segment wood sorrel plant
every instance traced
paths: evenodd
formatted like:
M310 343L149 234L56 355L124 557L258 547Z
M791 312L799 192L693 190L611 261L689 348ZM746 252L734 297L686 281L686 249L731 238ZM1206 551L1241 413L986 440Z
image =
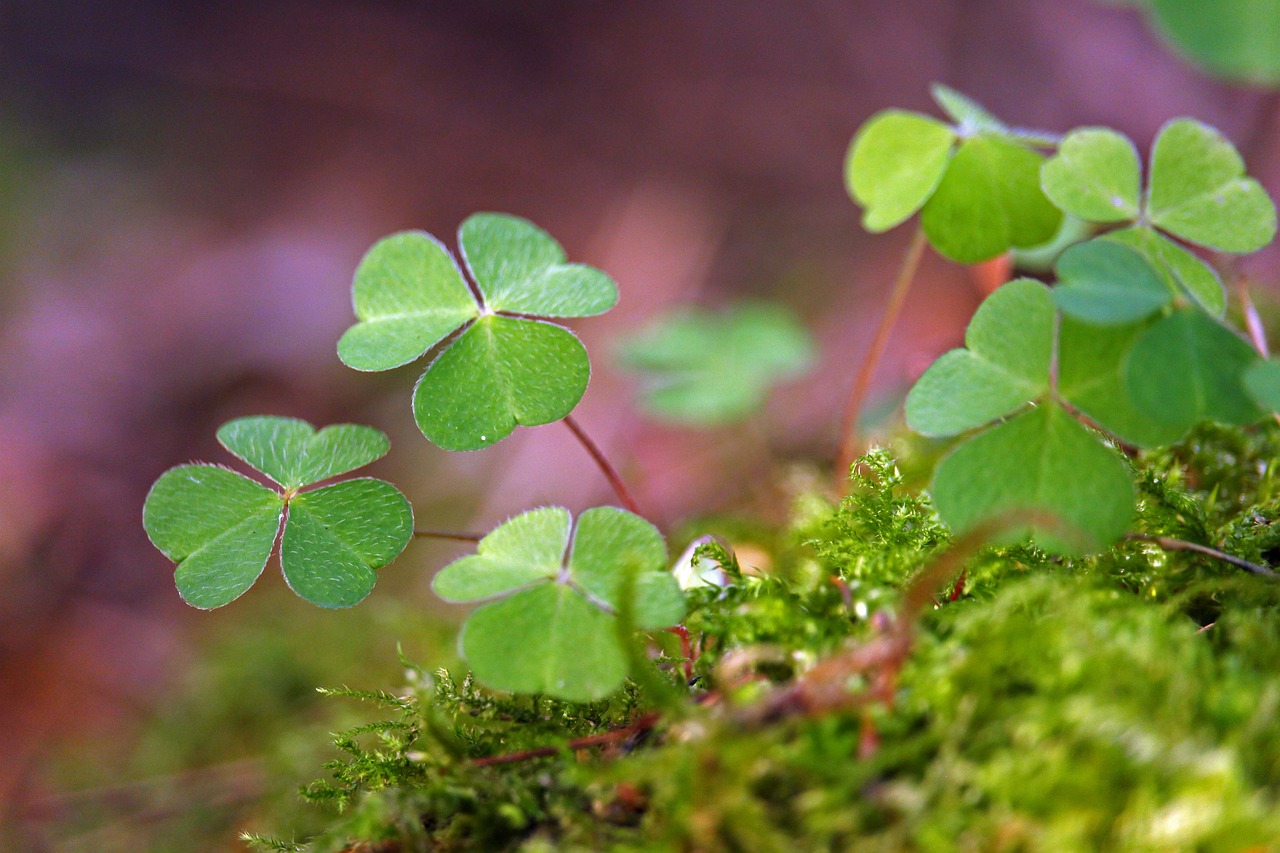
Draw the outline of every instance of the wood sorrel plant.
M1135 487L1122 449L1165 447L1202 421L1246 425L1280 410L1280 367L1223 320L1227 298L1217 273L1189 247L1245 254L1269 244L1276 231L1275 207L1230 144L1211 128L1187 118L1168 123L1154 142L1145 180L1134 144L1115 131L1087 127L1062 137L1009 127L960 94L939 86L933 95L952 123L894 109L873 116L854 138L846 164L846 181L870 231L886 231L920 213L920 226L890 298L891 307L844 412L841 478L846 475L860 400L926 242L948 258L969 264L1052 241L1067 218L1087 223L1096 235L1059 253L1054 286L1026 277L1002 285L982 303L967 328L965 347L943 354L912 387L905 404L907 425L925 436L961 439L937 466L930 489L940 517L957 533L989 530L1015 516L1044 549L1073 555L1103 548L1127 533L1134 513ZM357 323L338 342L339 357L355 370L387 370L430 356L412 397L415 420L426 438L448 451L487 448L516 429L564 419L601 467L627 510L598 506L573 519L567 510L548 506L516 516L478 540L477 552L443 568L432 586L446 601L483 602L461 630L461 649L479 680L492 688L583 701L609 696L648 662L628 649L630 631L671 627L685 614L661 533L641 516L614 469L569 416L586 389L591 367L581 341L551 320L599 315L616 304L617 287L602 271L570 262L552 237L521 218L489 213L467 218L458 234L464 270L432 235L410 231L379 240L359 265L352 290ZM408 502L389 484L363 478L312 489L315 484L371 462L388 451L385 435L364 426L331 427L317 432L301 421L265 417L236 420L218 431L223 446L277 484L276 490L217 466L188 465L165 472L148 495L143 522L155 545L177 563L176 579L184 599L206 609L228 603L252 585L280 538L280 560L287 582L303 597L328 608L353 605L370 592L376 571L400 553L413 532ZM720 423L749 414L770 382L801 370L809 359L809 343L786 319L753 307L725 317L687 313L631 341L624 359L650 379L648 406L662 415L691 423Z

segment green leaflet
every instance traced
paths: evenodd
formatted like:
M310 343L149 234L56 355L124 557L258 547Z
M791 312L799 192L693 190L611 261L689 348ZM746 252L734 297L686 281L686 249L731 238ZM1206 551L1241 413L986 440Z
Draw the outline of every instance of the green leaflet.
M683 597L673 576L666 569L666 550L661 535L648 521L618 508L598 507L583 512L574 526L567 510L551 507L529 511L499 526L479 543L476 555L459 559L442 569L433 581L433 589L446 601L461 602L499 598L475 611L464 626L460 640L462 652L479 680L498 690L547 694L578 702L601 698L619 687L627 671L626 654L614 632L619 597L629 577L634 579L633 615L639 628L658 628L676 623L684 613Z
M387 437L378 430L365 426L346 424L329 426L318 432L307 422L291 418L259 416L238 419L223 425L217 432L218 440L226 449L282 486L292 489L333 477L364 466L384 456L390 447Z
M1276 229L1276 211L1266 192L1254 179L1246 177L1244 163L1232 145L1213 128L1191 119L1175 119L1164 126L1153 143L1148 184L1145 196L1140 192L1140 165L1130 139L1114 131L1088 127L1066 137L1058 153L1043 168L1041 178L1046 194L1067 213L1089 221L1104 222L1141 221L1186 241L1225 252L1244 253L1261 248L1273 239Z
M1139 252L1157 271L1171 290L1177 293L1186 293L1208 312L1221 318L1226 311L1226 294L1221 280L1216 272L1192 253L1150 227L1136 226L1107 233L1101 239L1121 242Z
M1247 369L1243 378L1245 386L1252 399L1261 406L1273 412L1280 412L1280 360L1273 358L1264 361L1260 360Z
M1248 424L1265 415L1243 386L1243 373L1260 358L1245 341L1209 316L1194 308L1184 308L1165 317L1144 331L1130 349L1125 366L1125 384L1136 407L1156 421L1182 434L1196 423L1207 420L1230 424Z
M622 366L641 374L641 402L646 412L660 419L700 426L711 426L740 420L751 415L762 405L770 387L777 382L804 373L815 359L815 346L802 325L780 306L747 302L725 313L690 308L667 316L623 342L618 351Z
M1118 241L1092 240L1068 248L1060 257L1056 265L1059 283L1053 290L1054 301L1064 314L1085 321L1100 324L1123 324L1140 320L1160 310L1173 301L1174 293L1156 270L1140 253Z
M1049 373L1053 348L1055 313L1050 289L1031 279L1020 279L1001 286L979 306L966 332L966 347L943 354L921 377L908 394L905 405L907 425L924 435L940 437L959 434L1011 413L1044 395L1049 389Z
M1156 319L1125 325L1100 326L1063 317L1059 327L1059 393L1074 407L1125 443L1146 448L1165 446L1177 440L1184 430L1154 419L1133 403L1124 380L1126 357L1133 344Z
M1125 135L1106 128L1082 128L1069 133L1060 145L1055 157L1043 166L1041 176L1044 193L1060 208L1084 220L1096 222L1128 221L1137 217L1140 207L1140 162L1136 147Z
M1039 172L1043 157L1027 146L1053 144L1045 135L1009 129L972 101L942 85L933 87L934 97L959 125L954 128L927 116L899 110L880 111L865 123L852 141L845 164L846 185L853 200L865 208L863 224L871 232L887 231L920 210L922 226L935 250L965 264L986 260L1014 248L1039 245L1054 237L1062 217L1040 190Z
M946 171L951 158L956 137L954 130L943 123L923 115L897 110L887 110L874 116L861 128L851 144L845 165L846 186L853 199L864 208L863 226L872 233L884 232L900 224L919 210L934 192Z
M549 323L493 315L478 320L430 366L414 391L413 404L415 419L424 436L442 448L455 451L480 449L507 437L517 425L535 425L556 421L569 414L585 392L591 370L585 347L569 330Z
M1181 53L1203 66L1212 73L1229 79L1278 85L1280 79L1280 0L1146 0L1149 11L1159 31Z
M1038 153L1013 142L994 136L975 136L961 142L940 185L921 211L921 224L932 245L942 254L961 263L975 263L990 259L1014 247L1030 247L1044 243L1055 235L1063 214L1049 202L1040 189L1039 174L1044 158Z
M570 331L535 318L588 317L609 310L617 301L617 286L605 273L584 265L566 263L564 251L552 237L525 220L503 214L481 213L469 217L459 229L459 246L482 301L478 301L448 252L430 235L415 232L390 236L373 247L357 271L353 292L358 322L339 341L339 356L350 366L364 370L383 370L405 364L439 347L418 384L414 398L415 417L425 436L448 450L466 450L483 448L510 434L516 425L537 425L561 419L572 410L584 393L590 372L585 350Z
M1190 242L1227 252L1246 253L1259 249L1271 242L1276 233L1276 210L1266 192L1256 180L1246 177L1244 162L1231 144L1214 129L1191 119L1178 119L1165 124L1153 145L1147 215L1152 224Z
M938 464L931 490L940 515L955 530L963 533L990 519L1015 521L1017 539L1029 532L1044 549L1067 554L1083 553L1110 544L1122 535L1132 517L1134 496L1128 471L1116 452L1105 446L1056 404L1045 402L960 444ZM1062 524L1020 523L1017 514L1037 511L1061 520Z
M174 579L183 598L194 606L207 609L223 606L243 594L259 577L284 526L281 563L287 582L302 598L324 607L348 607L365 598L375 584L374 570L392 561L407 544L413 533L412 511L406 499L390 484L374 479L357 479L299 493L298 489L366 464L386 452L387 438L372 428L344 424L317 432L306 422L285 418L257 417L232 421L219 430L219 439L233 452L281 484L283 492L274 491L232 471L206 464L180 466L163 473L149 492L143 510L144 527L154 545L177 564Z

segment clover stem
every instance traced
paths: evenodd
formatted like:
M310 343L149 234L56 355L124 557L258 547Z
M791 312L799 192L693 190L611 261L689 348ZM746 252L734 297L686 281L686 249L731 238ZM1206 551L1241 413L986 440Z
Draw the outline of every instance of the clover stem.
M483 538L483 534L462 532L425 530L414 529L413 534L414 538L428 538L445 539L470 542L479 542Z
M1276 578L1280 575L1268 568L1242 559L1205 545L1170 537L1136 533L1126 533L1125 540L1149 542L1166 551L1181 551L1197 553L1225 562L1258 575Z
M1250 339L1260 356L1265 359L1269 357L1269 348L1263 324L1245 282L1241 281L1238 286L1238 292L1243 314Z
M586 433L571 415L565 415L563 422L578 440L595 462L614 491L625 509L637 515L643 515L634 499L617 471L607 458L599 447Z
M913 279L921 261L926 241L924 231L918 227L905 254L890 292L885 310L868 351L859 369L843 410L840 426L840 446L836 461L835 474L838 482L845 480L858 451L859 441L857 425L873 376L886 348L892 331L904 306Z

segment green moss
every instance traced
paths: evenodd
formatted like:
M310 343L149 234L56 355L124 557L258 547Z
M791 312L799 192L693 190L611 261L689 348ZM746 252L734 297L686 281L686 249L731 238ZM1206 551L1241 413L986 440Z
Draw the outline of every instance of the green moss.
M660 678L688 698L680 714L662 713L653 728L627 729L654 711L656 699L633 686L610 701L587 705L495 695L443 672L430 679L410 667L410 685L396 695L352 694L383 705L387 719L337 736L344 757L330 765L331 778L306 788L307 797L335 808L330 828L305 849L342 851L358 839L394 850L1019 850L1232 850L1280 846L1280 619L1280 583L1200 554L1164 551L1147 541L1125 541L1108 553L1073 561L1051 557L1031 547L985 548L967 559L963 586L948 582L921 618L890 704L858 704L823 714L792 713L760 726L739 711L879 633L875 613L893 611L906 582L950 545L926 495L906 487L891 455L878 450L859 461L851 495L835 507L814 494L800 497L793 524L769 532L743 523L754 545L767 547L767 573L737 566L730 552L715 554L728 568L729 586L692 590L687 625L697 653L692 684L686 684L675 638L656 636ZM1136 531L1218 546L1247 559L1266 564L1280 545L1270 523L1278 511L1273 469L1280 437L1274 425L1247 432L1206 427L1171 449L1133 459L1141 494ZM604 745L569 749L571 739L602 735ZM850 697L867 688L865 676L850 673ZM505 755L519 760L492 765L476 760Z

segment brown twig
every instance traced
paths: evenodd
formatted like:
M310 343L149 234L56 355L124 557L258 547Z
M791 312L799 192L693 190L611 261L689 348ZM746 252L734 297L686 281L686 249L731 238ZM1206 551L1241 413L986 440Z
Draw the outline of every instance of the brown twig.
M643 515L634 499L617 471L601 450L571 415L565 415L563 422L587 451L603 474L618 497L625 509L637 515Z
M661 718L657 712L650 712L638 718L627 726L601 733L571 740L564 745L541 747L493 756L478 758L472 761L473 766L482 767L516 763L537 758L554 756L567 749L573 751L592 747L605 746L626 740L638 734L651 730Z
M1132 541L1149 542L1166 551L1178 551L1198 553L1230 564L1261 576L1276 578L1280 575L1268 568L1231 555L1211 547L1192 542L1171 537L1137 533L1127 533L1125 539Z
M887 305L869 349L860 366L842 413L840 425L840 443L836 461L835 475L837 483L843 483L848 476L849 469L858 452L859 442L857 424L876 369L881 360L893 329L904 306L911 284L919 265L926 242L924 231L918 227L905 254L889 295Z

